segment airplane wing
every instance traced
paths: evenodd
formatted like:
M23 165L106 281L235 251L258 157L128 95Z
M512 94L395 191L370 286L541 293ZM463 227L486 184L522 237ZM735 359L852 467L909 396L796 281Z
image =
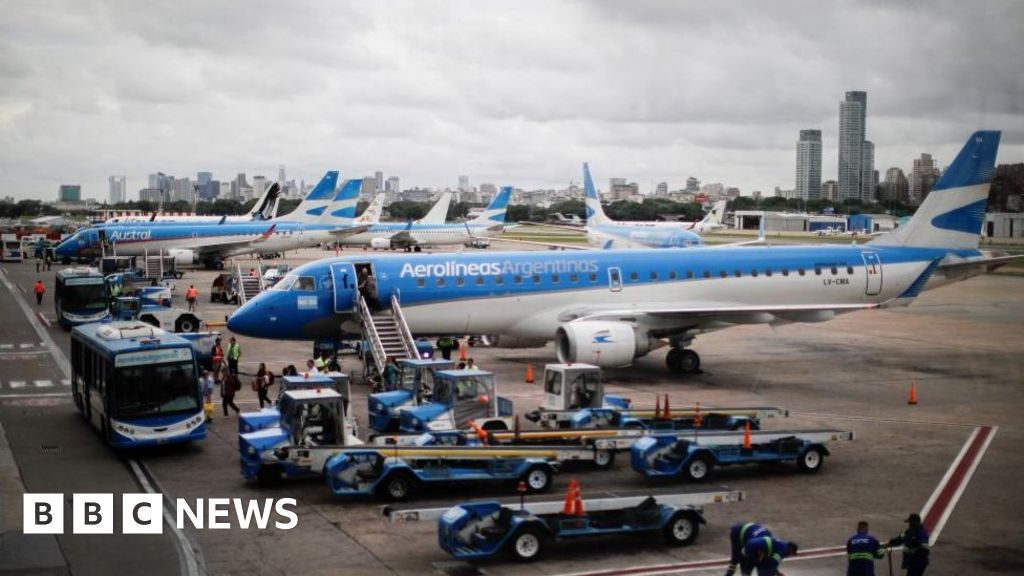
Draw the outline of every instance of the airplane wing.
M942 273L949 277L959 277L965 275L972 275L991 272L1007 264L1017 261L1024 260L1024 254L1014 255L1010 255L1001 253L993 253L980 259L968 259L956 261L943 261L937 266L937 271Z
M662 338L689 333L696 333L715 330L738 324L784 324L790 322L819 322L831 320L838 314L881 307L885 304L834 304L777 306L769 305L755 306L724 303L710 303L701 306L681 307L668 307L661 303L647 306L642 303L633 308L600 308L588 307L564 310L557 318L561 322L594 321L632 322L640 326L653 337Z
M592 249L592 247L586 244L580 244L574 245L549 242L535 241L498 237L496 237L491 240L527 245L547 247L551 249L570 250L585 250Z
M360 225L338 228L331 230L330 234L339 238L342 238L359 234L368 230L374 225L370 224L366 224L364 225Z

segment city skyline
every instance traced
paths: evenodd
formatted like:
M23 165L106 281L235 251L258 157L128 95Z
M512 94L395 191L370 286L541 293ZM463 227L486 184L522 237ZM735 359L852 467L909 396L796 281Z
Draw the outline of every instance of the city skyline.
M1024 21L1024 4L1000 1L971 6L946 1L925 6L853 3L809 9L803 4L742 2L734 5L640 2L626 9L605 2L529 2L492 6L469 3L420 3L254 6L242 13L232 6L113 6L96 2L13 3L0 24L7 42L0 66L6 89L0 97L0 185L15 198L53 199L60 183L81 183L84 197L106 198L111 175L129 175L129 198L141 188L139 179L156 170L193 177L197 168L217 174L273 174L285 163L291 180L309 182L335 166L348 175L399 174L408 187L457 188L457 175L525 188L556 188L579 179L583 161L605 177L622 176L646 189L663 180L674 190L689 176L737 187L745 194L793 186L793 136L809 126L822 129L822 180L837 179L838 124L835 103L848 90L863 90L871 94L870 139L879 172L898 165L906 172L923 151L948 162L965 136L977 128L1003 129L1002 164L1024 160L1024 112L1015 104L1018 88L1013 73L1022 51L1016 22ZM325 43L317 31L354 28L359 31ZM160 69L159 81L140 72Z

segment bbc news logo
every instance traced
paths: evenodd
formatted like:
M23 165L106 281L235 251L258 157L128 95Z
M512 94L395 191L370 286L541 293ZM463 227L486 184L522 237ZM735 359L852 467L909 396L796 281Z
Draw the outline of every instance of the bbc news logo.
M281 530L289 530L297 527L298 517L294 509L298 502L293 498L250 500L235 498L200 498L192 502L178 497L175 501L173 513L176 529L230 529L234 528L266 530L270 527ZM113 493L76 493L71 496L71 534L114 534L116 513ZM164 497L160 494L126 493L121 495L120 534L162 534L164 523ZM65 495L60 493L34 493L23 495L23 533L28 534L63 534L65 529ZM233 515L236 525L230 521Z

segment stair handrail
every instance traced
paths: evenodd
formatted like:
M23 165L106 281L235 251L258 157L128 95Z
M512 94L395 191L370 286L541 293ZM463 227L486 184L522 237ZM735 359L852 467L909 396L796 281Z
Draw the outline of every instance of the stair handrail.
M361 294L358 296L358 305L364 336L369 344L378 372L382 374L387 361L387 355L376 328L371 311L367 303Z
M239 305L244 304L247 300L247 295L244 284L243 276L242 276L240 263L236 263L236 269L237 287L239 295Z
M415 341L408 326L401 308L397 294L392 294L391 299L391 307L393 319L396 325L408 358L419 359L419 355Z

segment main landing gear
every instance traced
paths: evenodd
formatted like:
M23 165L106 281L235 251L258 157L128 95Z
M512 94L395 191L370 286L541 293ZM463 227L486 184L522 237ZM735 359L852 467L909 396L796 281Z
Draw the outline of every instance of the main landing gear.
M694 351L690 349L674 347L669 350L666 356L666 365L670 372L680 374L696 374L701 372L700 367L701 363L700 356Z

